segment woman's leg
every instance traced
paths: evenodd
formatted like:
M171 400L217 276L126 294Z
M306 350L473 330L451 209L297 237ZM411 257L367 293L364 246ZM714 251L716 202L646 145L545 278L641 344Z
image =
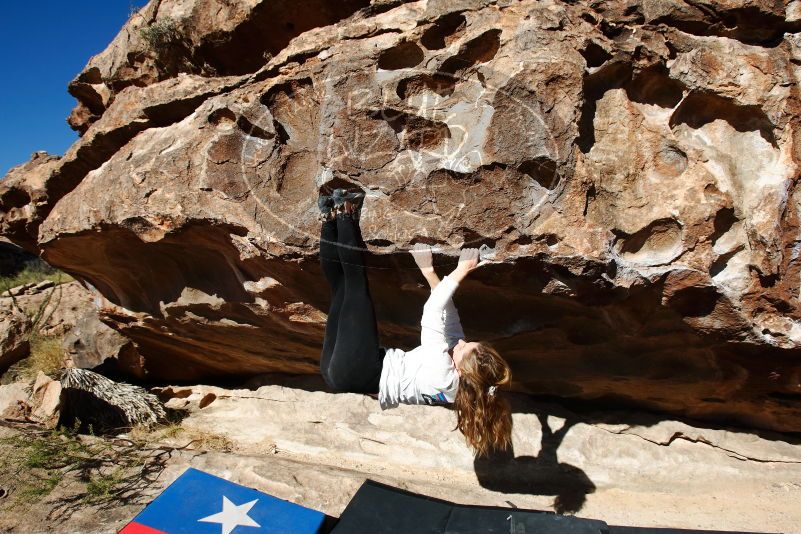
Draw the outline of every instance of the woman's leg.
M327 372L337 337L337 329L340 311L345 290L344 275L337 249L337 224L335 218L322 223L320 242L320 262L322 270L331 288L331 302L328 313L322 352L320 361L321 373L326 383L330 386L331 382Z
M344 276L344 294L339 313L335 346L329 363L328 372L329 385L335 389L356 392L377 393L383 360L383 352L379 344L377 322L369 289L364 260L363 243L357 222L346 214L337 214L336 219L339 257Z

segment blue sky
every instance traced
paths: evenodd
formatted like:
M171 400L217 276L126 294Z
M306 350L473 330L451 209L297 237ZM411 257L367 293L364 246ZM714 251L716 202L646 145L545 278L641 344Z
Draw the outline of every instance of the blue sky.
M4 2L0 14L0 70L2 77L0 90L0 179L13 167L28 160L35 150L45 150L52 154L62 155L78 136L65 121L77 101L67 91L67 85L83 68L91 57L103 50L120 30L132 9L146 5L147 0L38 0L40 1Z

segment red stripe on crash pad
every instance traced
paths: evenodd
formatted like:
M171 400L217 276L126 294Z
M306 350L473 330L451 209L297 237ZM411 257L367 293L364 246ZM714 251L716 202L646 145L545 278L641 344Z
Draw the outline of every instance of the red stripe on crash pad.
M152 528L145 525L134 522L131 522L122 529L118 534L168 534L162 531Z

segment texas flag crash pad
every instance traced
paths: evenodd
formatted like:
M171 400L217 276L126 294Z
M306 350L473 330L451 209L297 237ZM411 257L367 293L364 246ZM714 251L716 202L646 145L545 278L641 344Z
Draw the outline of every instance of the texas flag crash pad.
M119 534L170 534L187 533L198 534L291 534L317 534L326 518L324 514L266 494L190 467L170 485L126 526L121 530Z

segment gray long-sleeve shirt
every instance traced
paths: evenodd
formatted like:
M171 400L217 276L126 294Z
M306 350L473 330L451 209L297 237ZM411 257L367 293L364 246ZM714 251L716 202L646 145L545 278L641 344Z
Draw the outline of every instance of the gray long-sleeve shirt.
M379 388L379 402L382 409L397 407L400 403L413 404L444 404L454 402L458 388L459 377L451 357L448 352L464 335L458 313L451 298L458 286L458 282L446 275L433 290L424 306L421 321L421 345L408 352L395 348L387 349L383 362Z

